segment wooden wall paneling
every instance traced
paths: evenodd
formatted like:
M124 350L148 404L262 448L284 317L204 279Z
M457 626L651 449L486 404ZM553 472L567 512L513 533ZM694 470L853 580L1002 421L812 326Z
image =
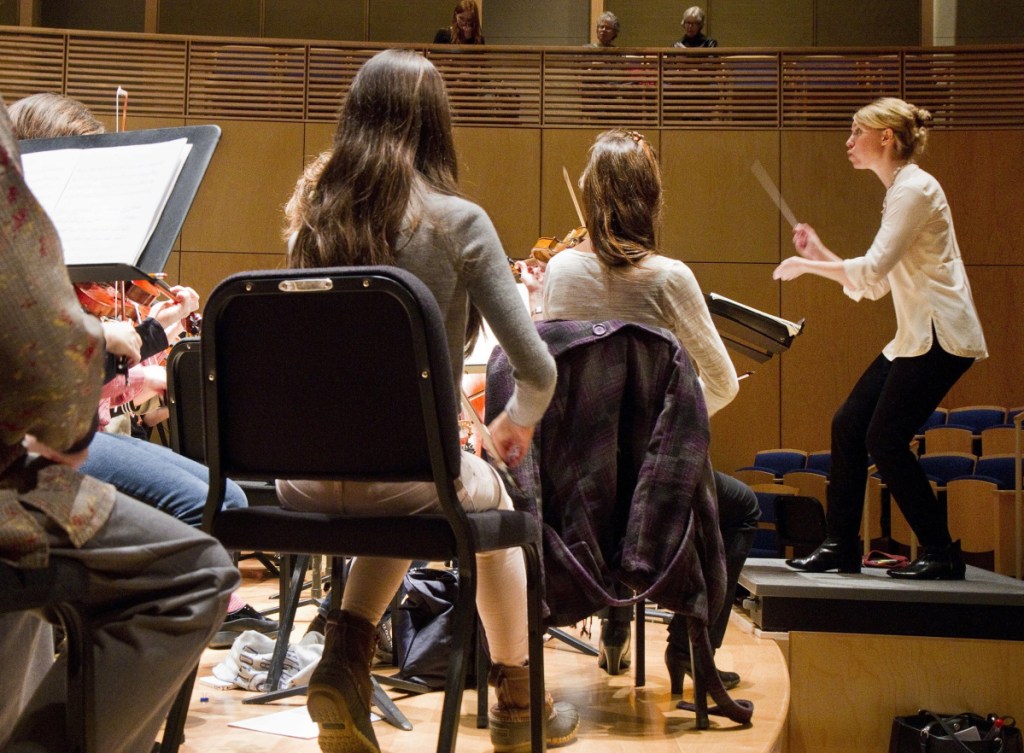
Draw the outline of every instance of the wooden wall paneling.
M788 753L861 753L886 750L893 716L915 713L919 707L952 713L969 710L978 713L1017 714L1024 705L1024 686L1019 682L1024 670L1024 654L1018 642L1007 641L829 633L809 633L794 631L789 633L790 704L787 724Z
M180 268L181 260L181 253L176 250L171 253L163 271L166 276L165 281L170 285L183 284L180 282L181 278ZM204 301L200 299L201 306Z
M1021 226L1021 215L1018 202L1004 200L1020 193L1020 176L1024 174L1024 141L1019 130L955 130L935 129L930 132L927 148L918 162L938 179L946 194L954 220L957 238L965 263L969 265L987 264L1024 265L1024 233ZM1024 93L1020 98L1024 106Z
M1017 44L1024 43L1024 4L1010 0L956 0L956 44Z
M63 93L64 87L66 39L63 35L39 33L0 32L0 86L0 93L8 104L29 95L40 92Z
M739 131L688 131L664 130L661 139L661 160L665 193L664 231L662 242L665 254L688 262L709 261L773 262L778 258L779 236L779 214L775 206L759 185L751 172L751 165L758 159L772 176L778 174L778 132L774 130Z
M20 20L19 7L19 3L12 0L7 0L4 2L0 2L0 25L8 25L13 26L18 25Z
M562 172L563 167L568 171L577 199L582 202L579 186L579 179L588 161L589 150L596 137L606 129L596 128L592 129L545 129L542 133L542 146L540 192L540 224L536 236L553 236L561 238L580 223ZM659 134L656 129L645 133L657 151ZM528 247L513 256L525 256L530 251Z
M781 47L810 46L814 44L814 12L815 0L711 0L705 8L707 15L704 33L718 40L720 46L733 47L750 47L777 46ZM679 4L680 15L684 6ZM681 30L677 38L682 36Z
M954 55L947 49L908 51L904 54L904 98L931 111L936 126L973 128L984 127L1001 127L1018 128L1024 119L1024 51L1017 49L983 50L958 50Z
M94 113L115 113L115 94L119 86L128 92L128 112L130 117L141 115L183 117L185 110L187 44L185 40L141 39L137 37L83 35L69 37L68 48L66 95L85 103Z
M144 3L137 0L90 0L86 2L79 0L47 0L40 3L40 24L45 27L69 29L86 29L110 31L139 32L144 31Z
M777 127L780 113L779 102L780 56L776 53L755 54L751 53L732 54L706 51L674 50L662 57L661 116L662 127L716 128L720 129Z
M426 53L445 80L455 125L536 126L541 124L541 53L534 49L494 51L482 46L454 47L446 45L433 48Z
M781 285L781 315L791 320L806 319L805 330L782 360L782 445L811 449L829 447L829 420L864 369L896 332L891 298L855 303L844 295L838 284L815 276L807 275ZM827 246L844 258L863 255L878 229L884 189L873 172L852 170L844 152L845 131L791 131L781 133L781 191L798 219L814 226ZM794 255L788 227L784 227L780 256Z
M334 123L314 123L306 122L305 127L304 154L303 167L310 160L322 152L331 148L336 127Z
M264 10L264 35L270 37L300 39L319 39L356 41L367 39L367 0L336 0L326 3L321 0L263 0Z
M261 8L262 0L218 0L218 2L208 2L204 0L163 0L159 3L158 24L157 32L165 34L181 34L226 36L255 38L261 36Z
M219 282L230 275L239 272L266 269L284 269L286 260L283 249L278 253L221 253L184 251L179 253L180 265L180 283L192 287L199 293L201 306L205 306L210 293Z
M814 16L815 44L819 46L910 46L921 44L922 20L922 0L861 0L855 3L839 3L826 0L816 0Z
M711 450L713 467L727 473L750 464L757 451L773 447L785 446L780 441L780 371L788 354L760 364L729 349L729 354L739 374L752 370L754 374L741 381L739 394L732 402L711 418L712 443ZM777 284L770 282L773 264L755 263L719 263L689 263L704 293L714 292L770 313L778 313L779 297ZM800 347L800 337L794 346Z
M478 128L461 126L455 128L455 140L459 163L459 176L461 189L469 198L481 205L492 219L507 255L517 258L526 256L538 237L541 177L540 170L541 134L539 129L509 128Z
M301 120L305 113L306 71L307 52L305 46L290 44L237 44L230 42L192 40L189 44L187 114L191 117L234 117L252 120L269 120L274 119Z
M901 79L901 58L896 52L849 54L787 52L782 55L782 125L791 127L848 126L854 113L864 105L879 97L900 95Z
M1024 370L1024 351L1019 323L1024 319L1024 263L1018 261L1015 265L968 265L967 270L989 353L989 358L976 362L950 391L943 403L947 407L986 404L1013 406L1024 404L1024 381L1020 378Z
M550 45L582 45L588 43L590 36L590 3L586 0L559 0L540 3L530 3L519 0L485 0L483 7L486 22L483 27L488 44L545 46Z
M655 128L659 121L660 64L658 55L650 52L624 56L593 49L577 51L549 51L545 53L543 73L544 95L543 121L545 125L577 127L594 126L630 128Z
M304 165L304 127L302 123L254 122L224 120L218 123L222 129L222 136L184 226L182 234L182 250L189 252L281 253L284 248L281 232L283 225L283 208ZM210 123L209 119L189 119L189 124Z
M438 29L451 25L453 10L457 1L449 0L417 0L413 3L406 0L369 0L368 41L407 43L431 43ZM487 34L487 18L484 14L482 27L486 38Z

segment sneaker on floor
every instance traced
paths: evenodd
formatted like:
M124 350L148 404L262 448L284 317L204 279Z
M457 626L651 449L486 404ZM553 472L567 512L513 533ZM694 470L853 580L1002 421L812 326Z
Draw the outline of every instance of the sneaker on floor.
M231 647L237 637L242 633L248 630L253 630L272 638L276 638L279 630L278 622L266 618L258 611L247 603L239 609L228 613L220 629L210 642L209 647L215 649L226 649Z

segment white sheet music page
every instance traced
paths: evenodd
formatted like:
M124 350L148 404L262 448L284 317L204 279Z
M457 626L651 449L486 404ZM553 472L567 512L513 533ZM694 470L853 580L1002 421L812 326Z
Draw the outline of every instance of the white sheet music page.
M66 264L136 264L158 222L191 148L185 138L165 142L85 149L70 149L24 154L23 159L26 181L52 220L61 238Z

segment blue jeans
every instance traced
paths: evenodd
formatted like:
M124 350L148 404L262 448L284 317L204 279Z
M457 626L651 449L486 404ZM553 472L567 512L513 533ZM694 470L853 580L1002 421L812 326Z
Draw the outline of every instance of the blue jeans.
M209 472L205 466L155 443L128 436L97 432L90 445L88 459L81 468L81 472L111 484L120 491L170 515L180 521L196 527L200 526L209 486ZM228 480L222 509L243 508L247 506L246 496L238 485Z

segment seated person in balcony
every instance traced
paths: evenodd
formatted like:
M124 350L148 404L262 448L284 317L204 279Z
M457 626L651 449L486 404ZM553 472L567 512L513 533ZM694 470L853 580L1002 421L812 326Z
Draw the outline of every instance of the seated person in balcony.
M289 266L296 268L381 264L398 265L419 277L434 294L444 318L453 374L461 374L466 345L476 337L482 313L515 365L517 384L509 408L489 425L498 451L511 466L520 462L555 390L555 365L522 304L495 229L482 209L459 196L449 100L441 74L425 57L409 50L387 50L371 58L358 72L342 105L332 151L313 186L298 199L303 218L289 248ZM340 608L328 614L323 658L310 680L307 705L318 726L321 750L372 753L379 750L369 715L370 674L375 628L409 568L409 560L359 557L353 563ZM524 750L529 747L528 649L525 568L521 552L509 549L478 555L477 605L493 661L489 682L496 687L497 703L490 709L489 726L496 751ZM364 514L411 514L437 509L433 483L373 483L278 480L278 494L287 508ZM468 510L511 509L512 503L496 471L482 458L463 452L460 500ZM549 747L574 740L579 719L575 708L547 701L546 733Z
M522 263L522 277L531 290L531 309L541 309L545 319L601 320L618 319L670 329L697 367L709 416L726 406L739 391L737 374L715 327L696 279L685 263L659 254L655 238L663 203L660 169L652 147L640 133L615 130L598 135L580 182L588 236L583 242L554 256L544 269ZM726 558L726 598L720 613L710 618L709 637L715 650L721 646L734 599L739 575L751 546L760 514L756 496L745 484L723 473L715 472L719 518ZM670 622L666 661L674 693L682 693L682 674L692 674L685 618L677 615ZM603 650L629 642L629 613L615 614L602 627ZM737 673L718 671L727 690L741 682ZM538 306L536 299L542 288L544 301Z
M452 22L450 26L438 30L433 41L434 44L484 44L485 42L481 27L479 7L476 0L460 0L453 12Z
M230 557L215 540L75 470L87 454L94 428L103 370L104 342L100 323L80 309L67 275L58 234L22 179L20 159L5 106L0 102L0 261L0 471L0 558L20 568L47 568L51 560L76 560L89 571L89 588L80 598L94 635L89 648L95 658L96 751L150 751L179 688L224 617L228 596L240 581ZM0 677L0 750L65 751L65 666L53 662L52 649L36 639L45 625L38 614L25 612L0 616L0 651L4 664ZM33 645L47 649L42 677L35 674Z
M692 6L685 11L681 24L684 30L684 36L673 44L673 48L709 48L719 46L717 41L704 35L703 30L705 23L705 12L698 6Z
M108 432L111 407L156 394L162 396L166 389L166 370L163 365L140 363L165 351L182 330L179 322L199 308L199 295L189 287L174 286L169 297L152 305L147 318L134 327L133 333L138 340L137 352L131 361L127 379L114 371L114 358L108 354L104 387L99 404L99 430L93 437L81 472L113 485L122 493L129 495L191 526L199 527L208 491L208 470L204 465L153 442L130 435ZM82 102L53 93L41 93L18 100L10 107L15 138L50 138L105 133L105 128ZM210 644L214 648L229 648L237 636L247 629L276 637L278 623L265 617L232 592L226 620ZM246 495L237 484L229 480L225 494L225 508L246 507ZM133 327L128 323L108 320L102 323L108 342Z
M596 25L596 42L589 43L585 46L589 47L606 48L615 47L614 42L618 35L620 30L620 24L616 15L609 11L605 11L598 17Z

